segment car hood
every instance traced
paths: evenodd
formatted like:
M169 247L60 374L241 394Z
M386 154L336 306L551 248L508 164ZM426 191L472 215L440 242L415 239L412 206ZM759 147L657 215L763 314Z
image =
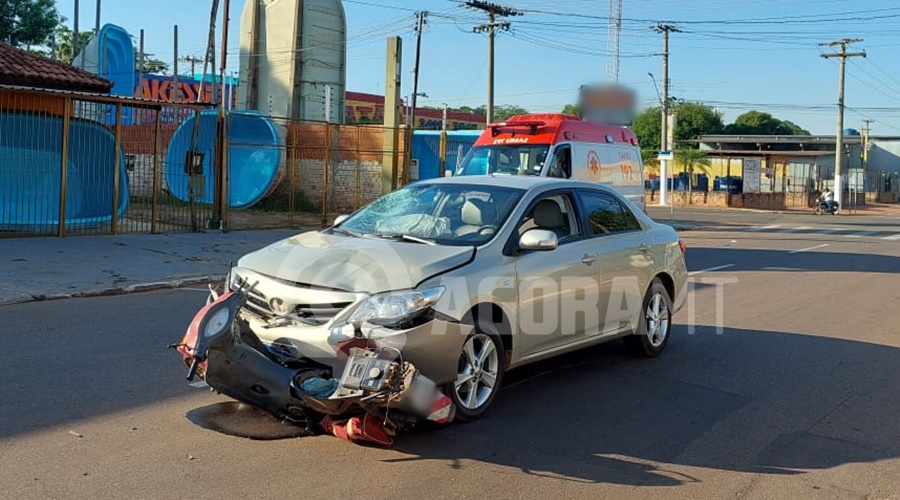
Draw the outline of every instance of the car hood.
M355 237L312 231L285 239L246 255L239 260L238 266L265 275L301 285L354 292L373 293L412 288L426 279L465 264L471 260L475 251L474 247L430 245L366 237Z

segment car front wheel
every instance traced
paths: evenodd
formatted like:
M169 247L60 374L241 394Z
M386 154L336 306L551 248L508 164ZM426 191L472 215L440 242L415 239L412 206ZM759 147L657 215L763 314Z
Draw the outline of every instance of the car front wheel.
M459 354L456 380L447 385L446 390L456 407L456 418L464 421L476 419L484 414L499 390L503 375L504 355L501 342L498 337L477 330L468 336Z
M632 354L645 357L656 357L663 351L668 342L671 330L672 308L672 301L666 289L659 279L654 279L645 297L637 330L633 334L625 338L626 346Z

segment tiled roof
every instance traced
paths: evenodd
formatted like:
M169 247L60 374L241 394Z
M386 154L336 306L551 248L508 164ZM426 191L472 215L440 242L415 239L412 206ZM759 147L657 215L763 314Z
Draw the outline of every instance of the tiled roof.
M113 83L97 76L67 64L63 63L13 47L0 41L0 84L62 90L101 93L109 93Z

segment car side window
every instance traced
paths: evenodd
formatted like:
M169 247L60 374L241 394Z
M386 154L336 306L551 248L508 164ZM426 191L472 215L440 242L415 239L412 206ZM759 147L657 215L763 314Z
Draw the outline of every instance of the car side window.
M589 221L589 234L594 236L619 233L642 229L633 213L625 207L614 197L605 193L593 191L581 191L579 195L587 214Z
M520 236L530 229L542 229L554 232L561 244L583 235L574 206L572 197L567 194L558 194L545 197L536 202L526 215L518 230Z

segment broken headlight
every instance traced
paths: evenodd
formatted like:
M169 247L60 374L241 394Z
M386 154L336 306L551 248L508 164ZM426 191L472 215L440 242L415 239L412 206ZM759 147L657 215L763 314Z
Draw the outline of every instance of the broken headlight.
M371 296L359 303L347 319L346 323L355 324L366 322L376 325L395 328L408 323L413 319L428 312L440 298L444 292L445 287L436 287L430 289L383 293Z

